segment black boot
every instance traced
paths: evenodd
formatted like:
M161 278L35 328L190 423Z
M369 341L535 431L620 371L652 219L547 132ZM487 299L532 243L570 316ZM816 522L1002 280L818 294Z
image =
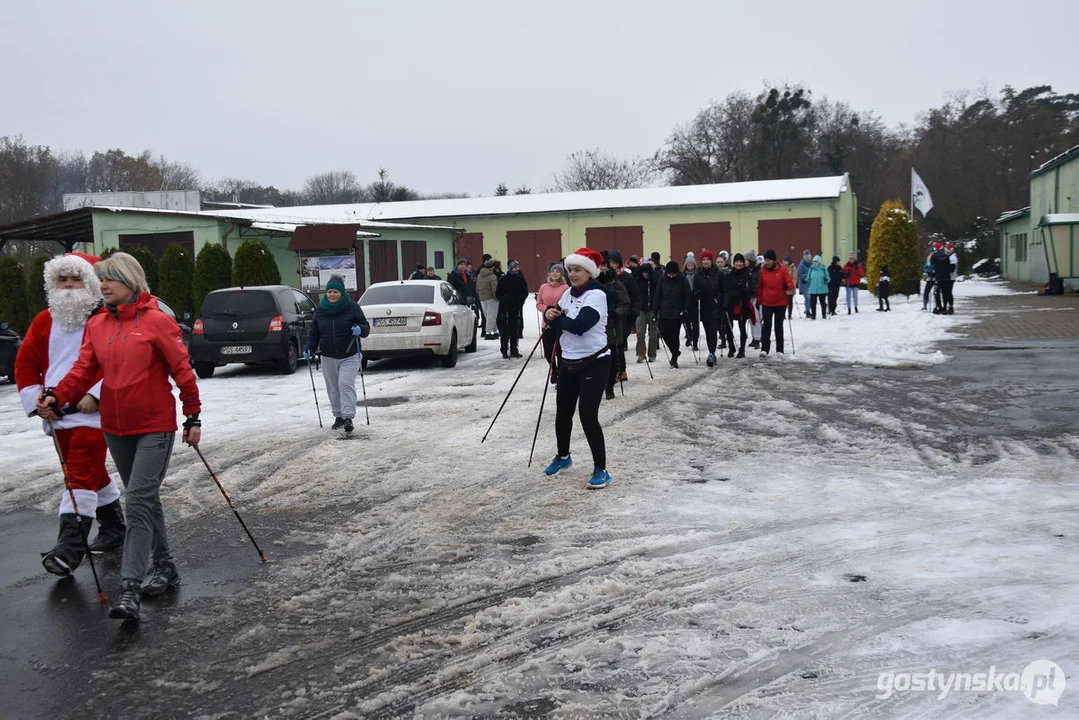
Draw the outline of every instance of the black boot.
M345 419L342 417L336 417L335 421L331 427L332 430L335 430L343 428L345 424Z
M160 596L170 589L177 587L180 583L180 577L174 563L170 560L162 560L154 559L148 578L141 586L142 593L148 597Z
M93 519L81 516L77 516L73 513L65 513L60 516L60 529L58 535L57 545L47 553L42 553L42 564L47 571L53 574L61 576L70 576L81 562L85 554L86 548L86 538L92 525Z
M141 596L141 584L136 580L123 580L119 602L111 607L108 614L110 618L129 620L138 620L140 616Z
M122 548L126 531L126 526L121 501L118 499L113 502L97 508L96 515L99 524L99 528L96 538L90 543L90 551L95 554L101 554Z

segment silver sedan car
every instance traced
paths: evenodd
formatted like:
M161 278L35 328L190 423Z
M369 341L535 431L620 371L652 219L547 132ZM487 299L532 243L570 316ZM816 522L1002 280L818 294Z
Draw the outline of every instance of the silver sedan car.
M362 343L364 369L370 360L394 357L425 355L438 356L443 367L451 368L456 365L459 351L475 352L477 347L478 318L472 304L458 294L449 283L439 280L408 280L372 284L358 300L371 327L370 335Z

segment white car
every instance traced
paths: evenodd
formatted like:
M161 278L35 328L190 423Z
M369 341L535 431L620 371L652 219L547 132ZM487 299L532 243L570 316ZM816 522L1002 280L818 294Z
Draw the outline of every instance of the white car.
M367 367L368 361L392 357L423 355L438 355L444 368L455 367L460 349L470 353L477 350L478 319L471 302L467 302L447 282L439 280L407 280L372 284L360 298L359 303L371 327L370 335L362 341L363 367Z

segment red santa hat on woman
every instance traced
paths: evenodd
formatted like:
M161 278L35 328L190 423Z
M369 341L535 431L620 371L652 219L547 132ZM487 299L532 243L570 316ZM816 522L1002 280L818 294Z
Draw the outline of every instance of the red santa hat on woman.
M597 278L600 273L599 267L603 264L603 257L599 252L588 248L581 248L566 257L564 261L563 265L567 267L572 266L578 266L588 271L592 278Z

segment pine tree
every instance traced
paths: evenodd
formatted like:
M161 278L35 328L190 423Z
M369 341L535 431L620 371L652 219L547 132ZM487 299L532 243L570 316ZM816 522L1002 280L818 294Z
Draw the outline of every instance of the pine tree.
M50 258L45 256L34 257L31 267L30 276L28 280L28 318L32 320L40 312L48 307L44 278L44 267ZM86 278L84 282L95 282L97 278Z
M902 293L908 281L921 278L923 259L915 226L902 201L892 200L883 203L871 229L868 256L866 266L868 289L875 295L881 266L887 265L894 294Z
M20 334L26 333L29 323L27 296L27 283L22 267L13 257L8 256L0 259L0 321L7 321L11 329Z
M242 243L233 259L232 272L232 285L239 286L274 285L281 283L280 273L275 260L269 247L262 241L249 239Z
M178 316L182 317L184 313L194 313L192 290L193 272L194 266L190 254L181 245L173 243L168 246L158 269L161 277L157 295L166 303L171 306Z
M135 258L143 268L151 294L158 295L160 274L158 261L152 252L144 246L136 246L126 251Z
M195 308L200 309L204 299L209 292L231 286L232 260L227 251L224 247L215 243L207 243L198 253L195 264L195 272L193 284L193 299Z

